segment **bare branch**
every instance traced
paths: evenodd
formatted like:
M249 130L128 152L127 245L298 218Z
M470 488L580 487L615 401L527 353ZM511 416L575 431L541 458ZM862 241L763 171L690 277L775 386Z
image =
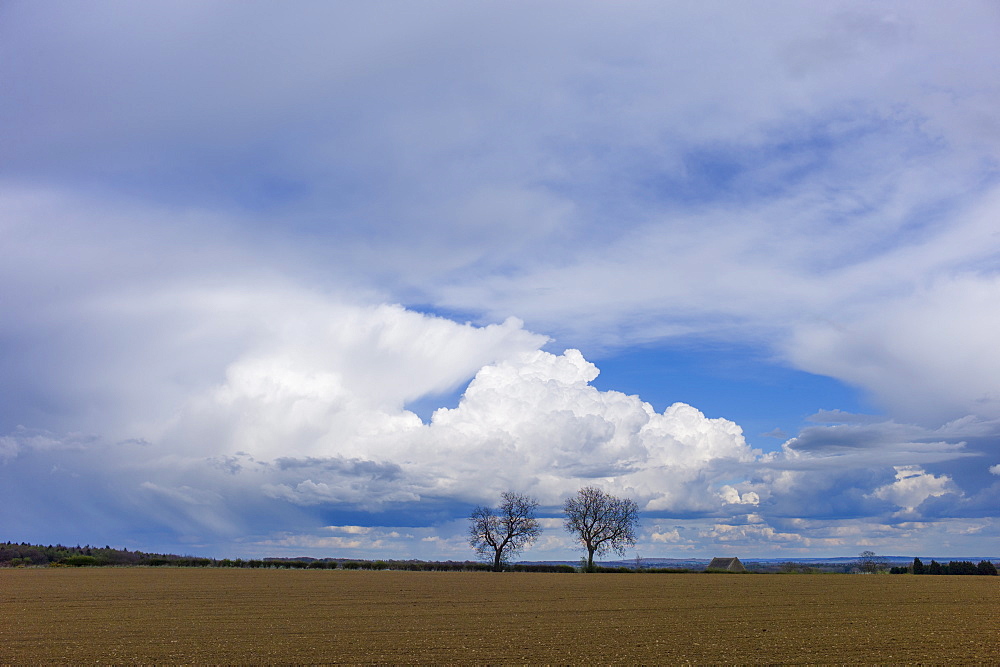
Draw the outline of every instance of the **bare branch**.
M534 515L538 505L537 500L525 495L509 491L502 494L500 506L496 509L480 506L475 508L470 518L470 544L481 558L493 561L493 570L498 571L515 555L535 541L541 531L540 525Z
M632 499L621 499L608 494L596 487L584 487L573 497L567 500L564 506L565 520L564 524L567 531L574 534L588 552L588 569L593 569L594 554L601 556L611 549L623 556L627 547L635 544L638 524L638 506Z

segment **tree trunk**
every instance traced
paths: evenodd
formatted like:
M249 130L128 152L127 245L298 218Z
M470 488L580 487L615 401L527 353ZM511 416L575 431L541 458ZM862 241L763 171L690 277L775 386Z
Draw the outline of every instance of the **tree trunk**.
M588 556L587 571L591 573L594 569L594 548L588 546Z
M502 568L501 551L497 550L495 554L493 569L494 572L501 572Z

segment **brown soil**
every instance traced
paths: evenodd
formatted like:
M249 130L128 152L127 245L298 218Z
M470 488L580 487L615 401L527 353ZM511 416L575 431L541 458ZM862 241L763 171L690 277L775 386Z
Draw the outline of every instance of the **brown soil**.
M1000 578L947 576L624 574L447 573L146 568L19 569L0 570L0 663L570 663L994 663L1000 655L1000 634L995 623L1000 607Z

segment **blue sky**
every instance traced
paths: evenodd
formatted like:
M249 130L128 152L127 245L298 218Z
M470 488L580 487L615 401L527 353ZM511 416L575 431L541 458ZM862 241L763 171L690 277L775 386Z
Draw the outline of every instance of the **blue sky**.
M17 0L0 5L0 391L0 539L94 544L217 556L293 555L446 559L472 558L465 536L468 512L512 489L538 498L545 531L527 559L575 559L580 551L560 528L559 507L578 488L591 484L636 500L644 517L636 552L645 557L794 557L854 555L863 550L906 555L1000 556L1000 350L1000 84L1000 11L990 2L663 3L247 2L79 3Z

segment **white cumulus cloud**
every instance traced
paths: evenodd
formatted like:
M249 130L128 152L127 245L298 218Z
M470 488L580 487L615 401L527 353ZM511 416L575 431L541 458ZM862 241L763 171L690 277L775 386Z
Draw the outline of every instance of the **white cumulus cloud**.
M896 480L890 484L878 488L872 493L875 497L892 502L898 506L905 512L912 512L928 498L956 492L957 488L950 477L946 475L934 475L928 473L918 466L896 466Z
M591 480L620 493L635 495L648 509L717 507L720 501L713 491L713 468L723 469L754 460L756 453L746 444L739 426L725 419L710 419L691 406L675 403L660 414L640 398L613 391L600 391L589 384L598 372L577 350L567 350L562 356L540 351L481 369L470 384L457 408L436 411L427 434L428 454L445 454L441 461L463 461L463 472L448 483L475 495L498 492L505 485L523 486L552 504Z

